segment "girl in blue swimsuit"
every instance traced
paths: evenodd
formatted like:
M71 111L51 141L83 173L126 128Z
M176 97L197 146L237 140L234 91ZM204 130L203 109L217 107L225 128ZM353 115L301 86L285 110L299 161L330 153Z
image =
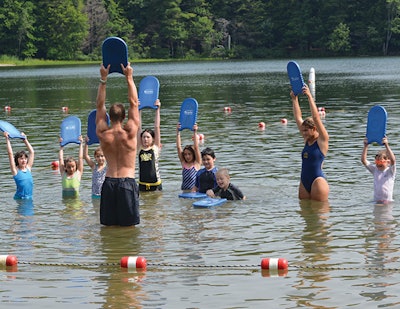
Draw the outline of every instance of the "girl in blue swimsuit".
M301 109L299 103L298 96L294 95L292 90L290 94L292 100L293 112L298 128L304 139L305 145L302 154L302 164L301 179L299 187L299 199L309 199L319 201L327 201L329 193L329 186L322 169L323 162L328 151L329 145L329 136L321 120L318 110L311 93L307 85L304 85L303 90L303 94L307 96L312 116L303 120Z
M32 199L33 195L33 180L32 176L31 171L34 161L34 152L33 148L29 142L27 137L23 140L25 144L28 149L29 154L24 151L18 151L14 156L8 132L4 132L9 160L11 172L17 187L17 189L13 199Z
M200 170L202 161L201 155L199 147L199 139L197 135L197 123L193 127L193 145L186 145L182 150L180 132L180 122L177 126L176 137L176 145L179 159L181 163L182 169L182 182L181 189L185 192L190 192L195 187L197 170Z

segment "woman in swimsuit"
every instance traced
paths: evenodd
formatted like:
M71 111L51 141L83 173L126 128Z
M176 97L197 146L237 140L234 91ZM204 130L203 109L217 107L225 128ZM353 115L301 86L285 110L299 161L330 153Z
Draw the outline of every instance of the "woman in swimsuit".
M176 137L176 145L179 159L181 163L182 167L182 182L181 189L185 192L191 192L195 185L197 171L200 170L202 161L201 155L199 147L199 139L197 135L197 123L193 127L193 145L187 145L182 149L181 141L180 132L179 130L181 126L179 122L177 126Z
M311 93L307 85L303 86L303 93L307 96L312 116L303 120L301 110L297 96L295 96L292 90L290 94L292 101L293 111L297 126L304 139L305 145L302 154L302 164L301 179L299 187L299 199L309 199L319 201L327 201L329 193L329 186L322 169L323 162L328 151L329 145L329 136L321 120L318 110Z

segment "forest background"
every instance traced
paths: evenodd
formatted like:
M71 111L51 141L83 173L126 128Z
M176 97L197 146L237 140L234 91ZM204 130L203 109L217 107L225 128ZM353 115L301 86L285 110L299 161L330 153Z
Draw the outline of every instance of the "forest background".
M14 57L18 59L69 60L98 60L101 56L101 44L106 37L115 36L123 38L128 43L130 59L174 59L221 58L241 59L301 57L358 56L400 55L400 0L228 0L41 0L33 1L11 0L0 0L0 57Z

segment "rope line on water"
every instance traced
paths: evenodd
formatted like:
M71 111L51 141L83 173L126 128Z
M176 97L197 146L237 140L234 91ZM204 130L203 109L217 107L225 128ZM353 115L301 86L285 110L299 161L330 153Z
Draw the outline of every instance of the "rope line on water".
M261 264L245 264L223 265L190 264L168 263L147 263L147 266L156 268L159 267L184 268L188 269L192 268L194 269L198 268L207 269L216 269L220 268L227 269L249 269L260 268ZM305 270L334 271L366 270L383 271L392 271L396 272L400 271L400 268L387 268L383 267L363 266L353 266L347 267L343 266L329 266L307 265L290 265L289 269ZM111 267L120 266L120 262L95 263L97 262L79 263L48 262L33 262L19 261L18 264L26 265L45 266L81 267L89 268L100 267Z
M120 263L94 263L96 262L90 263L76 263L56 262L32 262L18 261L18 264L32 265L39 266L56 266L75 267L86 267L90 268L94 267L111 266L120 266Z

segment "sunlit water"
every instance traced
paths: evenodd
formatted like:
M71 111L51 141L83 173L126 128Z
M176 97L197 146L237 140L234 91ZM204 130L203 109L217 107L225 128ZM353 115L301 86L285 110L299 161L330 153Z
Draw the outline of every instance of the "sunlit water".
M85 134L88 113L94 108L99 76L98 66L46 68L0 68L0 107L11 105L11 113L4 112L0 118L10 122L26 133L36 152L34 170L35 189L33 205L19 205L13 198L15 186L10 173L4 138L0 138L1 227L0 232L1 254L13 254L19 258L18 269L0 268L0 300L3 306L25 306L31 308L68 308L72 306L97 308L341 308L396 307L399 303L399 240L397 227L399 186L395 185L395 202L390 206L375 206L372 202L372 177L360 163L367 113L374 104L382 104L388 112L388 138L394 152L400 157L399 135L400 111L400 58L318 59L299 60L306 81L311 67L316 69L317 104L327 110L325 124L330 134L330 148L324 169L331 188L329 204L298 202L297 195L303 143L293 120L286 69L287 60L272 61L133 64L136 84L146 75L156 75L160 81L162 141L163 147L160 167L164 192L142 194L140 198L141 224L134 228L104 228L99 223L98 202L90 200L91 173L86 164L81 187L81 200L73 202L61 198L61 176L50 169L50 163L57 159L59 126L66 114L61 111L63 106L69 106L69 114L80 117ZM198 131L206 136L202 147L211 146L217 154L217 166L230 168L231 180L247 195L247 201L231 202L212 209L193 209L191 200L179 199L181 173L175 147L175 130L181 102L187 97L195 97L199 103ZM112 75L107 85L107 104L116 101L126 102L126 85L123 76ZM260 261L267 257L288 259L289 268L285 277L261 272ZM149 264L146 272L128 271L119 267L121 256L144 256ZM154 113L144 109L143 127L151 127ZM191 132L182 131L183 144L191 143ZM77 155L77 145L67 145L66 154ZM14 150L24 148L23 142L12 140ZM309 115L306 98L301 98L304 114ZM369 157L373 156L380 146L371 146ZM266 123L266 130L260 131L257 124L262 121ZM224 113L224 106L231 106L232 114ZM288 118L288 125L281 125L281 118Z

